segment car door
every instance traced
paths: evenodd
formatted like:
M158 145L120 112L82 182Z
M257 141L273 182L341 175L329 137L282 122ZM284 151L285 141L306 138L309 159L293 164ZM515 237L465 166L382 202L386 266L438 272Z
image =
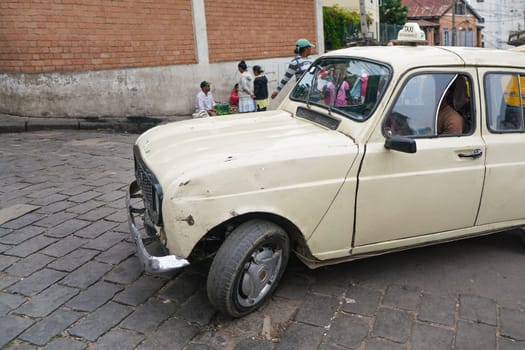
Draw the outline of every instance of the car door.
M479 69L479 77L484 93L484 124L483 137L489 151L486 158L486 173L484 189L477 224L479 225L509 222L525 219L525 118L524 114L525 94L525 72L511 69L502 70L486 69Z
M441 233L449 234L455 230L472 227L475 222L481 196L484 172L485 147L476 118L476 99L474 86L477 82L474 69L459 71L425 71L414 73L403 82L386 115L367 144L358 179L355 231L353 244L355 253L363 252L370 250L390 249L411 243L400 240L412 239L415 244L431 239L430 234ZM465 124L462 131L457 134L438 135L438 109L446 100L447 93L457 79L462 79L468 89L468 103L463 107L469 111L464 112ZM402 137L415 140L418 150L414 153L405 153L384 148L385 139L393 136Z

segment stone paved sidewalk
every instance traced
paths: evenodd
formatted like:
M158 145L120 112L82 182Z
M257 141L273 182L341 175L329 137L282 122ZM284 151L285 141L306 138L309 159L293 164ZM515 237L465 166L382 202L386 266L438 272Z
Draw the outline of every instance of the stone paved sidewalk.
M346 349L439 349L506 350L525 349L525 252L520 245L521 233L517 231L371 258L311 271L293 259L273 298L264 308L241 319L233 320L216 313L208 303L205 288L207 264L192 266L178 274L154 276L142 273L129 236L124 206L125 188L133 178L132 145L137 135L104 131L46 130L48 131L0 134L0 349L176 349L195 350L214 349L259 350L305 349L327 350Z

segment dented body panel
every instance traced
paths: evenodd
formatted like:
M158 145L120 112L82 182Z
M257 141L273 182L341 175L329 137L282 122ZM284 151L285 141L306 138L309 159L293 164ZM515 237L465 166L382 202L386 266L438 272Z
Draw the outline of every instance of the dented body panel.
M335 197L357 156L358 150L352 139L336 131L327 129L304 120L293 118L287 112L266 112L249 116L243 115L178 122L152 129L141 136L137 142L146 165L156 174L164 193L162 209L168 248L171 252L186 258L197 242L210 230L233 216L259 212L270 213L286 218L299 228L306 240L310 237Z

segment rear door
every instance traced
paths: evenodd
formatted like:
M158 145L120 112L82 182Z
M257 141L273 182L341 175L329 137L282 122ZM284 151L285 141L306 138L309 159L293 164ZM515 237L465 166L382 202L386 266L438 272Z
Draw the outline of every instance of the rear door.
M479 69L479 77L481 84L481 89L484 93L484 104L482 110L484 114L483 137L487 146L486 165L487 169L483 194L477 224L479 225L508 222L525 219L525 121L524 117L525 93L525 71L513 69L493 70L495 69Z

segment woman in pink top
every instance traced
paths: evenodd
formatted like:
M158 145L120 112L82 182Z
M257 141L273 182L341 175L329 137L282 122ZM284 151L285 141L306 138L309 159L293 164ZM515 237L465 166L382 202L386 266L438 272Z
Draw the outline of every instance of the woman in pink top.
M335 103L335 107L343 106L347 106L347 93L350 88L349 84L345 79L341 84L338 91ZM335 93L335 86L332 80L327 85L325 89L324 99L326 105L330 105L332 97Z
M344 80L341 85L338 92L336 102L336 106L346 106L347 104L347 92L348 92L350 88L349 83L345 80Z

